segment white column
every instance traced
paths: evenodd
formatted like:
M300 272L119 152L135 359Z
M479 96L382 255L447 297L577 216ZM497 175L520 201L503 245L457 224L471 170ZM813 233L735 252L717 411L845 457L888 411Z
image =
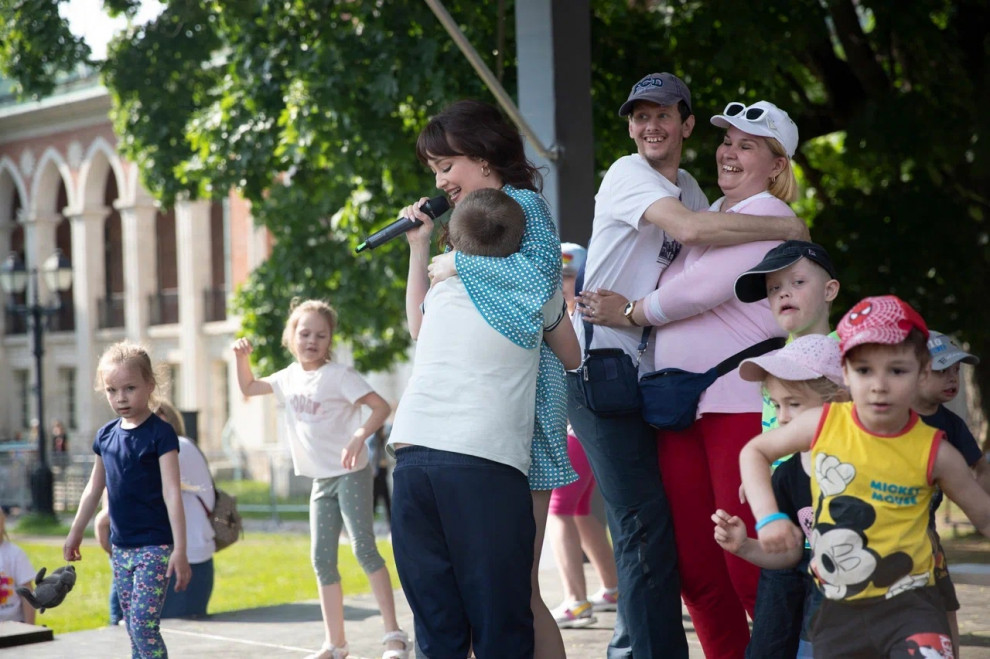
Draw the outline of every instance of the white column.
M156 290L157 272L157 262L155 221L157 209L153 204L124 207L117 206L121 215L124 281L125 287L125 325L127 338L135 341L146 342L149 324L149 296Z
M25 239L25 265L29 270L38 269L38 297L43 304L52 300L40 270L46 260L55 252L57 224L61 221L61 216L57 214L34 215L23 215L20 222L24 225ZM28 302L30 303L33 292L28 290Z
M72 252L70 256L73 269L73 300L75 320L76 358L76 377L75 381L77 422L77 433L80 438L92 437L99 424L93 413L98 411L100 420L106 419L106 411L93 386L99 350L95 336L98 320L98 301L105 293L104 224L111 209L104 207L86 209L78 214L69 216L72 242Z
M180 372L181 385L179 391L182 399L176 402L182 410L198 410L200 414L200 425L205 428L206 409L209 404L209 381L212 376L212 370L208 361L205 340L202 330L204 319L203 292L210 284L210 202L203 200L177 202L175 209L180 329L179 344L182 357Z

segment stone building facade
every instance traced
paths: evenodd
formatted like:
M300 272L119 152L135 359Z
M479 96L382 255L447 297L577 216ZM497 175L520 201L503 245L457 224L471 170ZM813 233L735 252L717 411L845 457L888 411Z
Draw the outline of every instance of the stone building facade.
M195 413L196 432L205 450L217 460L234 461L264 480L268 475L268 455L282 455L275 437L275 408L270 400L245 400L238 391L230 345L239 326L238 318L228 316L227 302L232 292L270 252L270 234L253 224L249 204L233 193L221 201L179 201L174 208L162 209L142 186L137 167L117 154L117 138L108 117L111 98L95 77L82 77L63 84L56 93L39 101L21 102L0 92L0 259L15 251L29 269L37 268L58 249L71 260L74 277L71 290L61 295L62 307L46 331L43 373L46 430L58 418L68 427L72 455L88 454L94 431L113 416L94 380L97 361L105 347L124 338L148 345L155 360L168 368L171 398L181 410ZM34 399L34 366L30 328L24 317L5 310L0 326L0 440L27 436L36 413ZM370 377L384 396L396 402L404 378L395 375ZM40 276L35 278L42 304L56 302ZM335 354L347 361L347 346L339 346Z

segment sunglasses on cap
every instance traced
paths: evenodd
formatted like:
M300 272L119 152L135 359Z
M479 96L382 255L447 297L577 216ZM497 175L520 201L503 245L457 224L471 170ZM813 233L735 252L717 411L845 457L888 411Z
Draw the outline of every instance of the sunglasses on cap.
M744 104L740 102L730 102L725 107L722 113L723 116L730 117L742 116L746 120L752 122L758 122L766 116L767 112L767 108L757 107L748 107Z

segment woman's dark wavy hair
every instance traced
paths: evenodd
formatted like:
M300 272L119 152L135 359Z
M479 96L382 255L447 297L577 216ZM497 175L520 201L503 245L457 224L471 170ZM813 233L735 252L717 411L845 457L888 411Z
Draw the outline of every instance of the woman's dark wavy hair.
M426 165L429 156L465 156L478 160L485 160L490 168L501 178L502 182L516 188L542 192L543 178L539 170L526 157L521 136L514 126L508 122L498 109L488 104L474 100L461 100L450 105L430 119L418 137L416 147L417 157Z

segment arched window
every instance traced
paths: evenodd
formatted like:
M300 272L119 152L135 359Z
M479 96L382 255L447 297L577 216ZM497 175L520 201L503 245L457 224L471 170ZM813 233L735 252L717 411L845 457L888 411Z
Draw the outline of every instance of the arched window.
M72 248L71 225L69 219L62 215L64 209L67 205L67 192L63 181L59 189L58 201L56 207L61 217L56 229L56 248L60 250L65 257L71 261L72 257ZM71 286L68 290L58 293L60 306L58 312L50 320L50 330L55 331L71 331L75 330L74 315L73 294ZM47 259L48 255L42 255L42 260Z
M3 255L3 259L10 253L15 253L23 264L25 256L25 236L23 227L17 220L19 214L22 207L19 195L15 192L12 199L9 219L13 224L9 240L9 249ZM27 333L27 317L18 313L13 313L5 308L5 333L10 335ZM11 294L10 303L14 305L22 305L26 303L27 290L18 294Z
M179 320L176 225L174 208L165 212L158 211L155 224L157 253L157 276L158 288L156 293L151 296L150 305L150 323L154 325L177 323Z
M211 243L210 256L211 260L210 281L209 287L204 291L205 313L204 318L206 322L225 320L226 314L228 271L230 258L228 207L223 201L214 201L211 206L210 213L210 237Z
M118 197L117 183L112 173L108 175L103 202L111 211L104 222L104 270L105 274L104 295L99 302L99 328L123 327L125 323L124 308L124 279L121 213L113 206Z

